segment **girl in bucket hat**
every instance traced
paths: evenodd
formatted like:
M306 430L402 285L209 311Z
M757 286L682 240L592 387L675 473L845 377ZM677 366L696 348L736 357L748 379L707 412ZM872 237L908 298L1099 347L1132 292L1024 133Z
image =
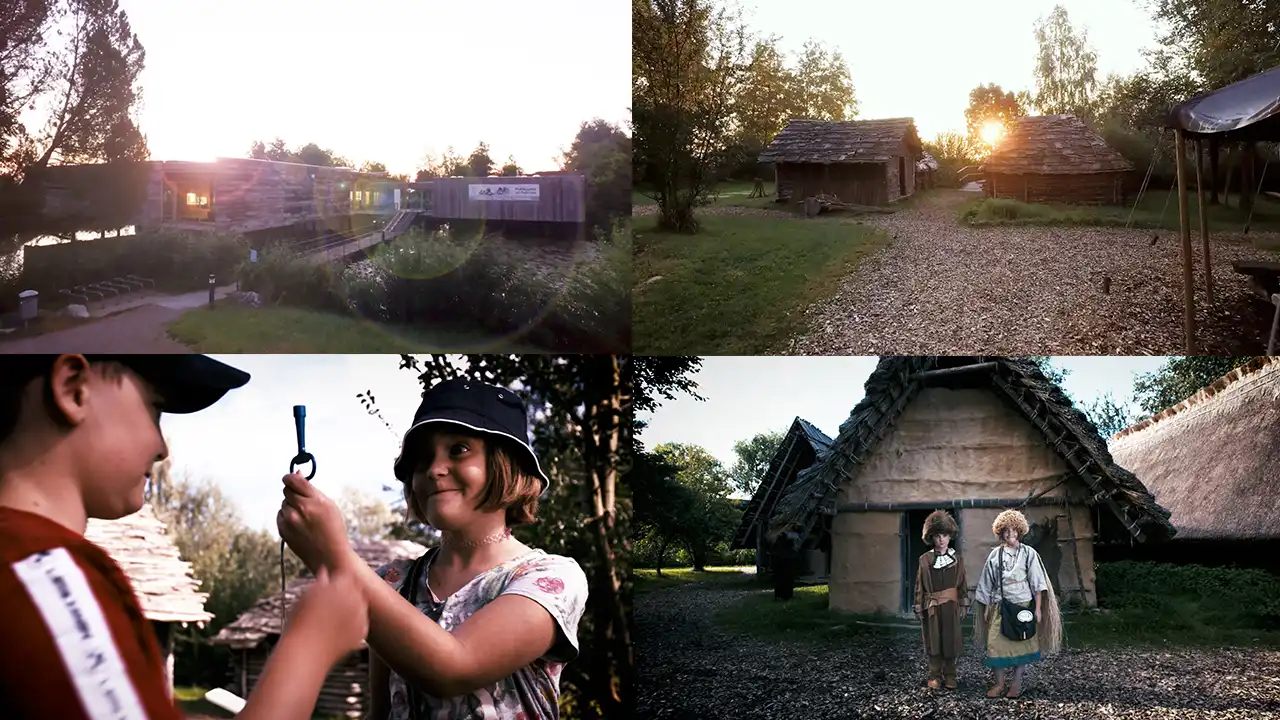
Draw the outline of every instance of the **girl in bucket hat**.
M550 482L529 442L526 406L511 390L465 379L441 381L425 394L393 467L412 517L441 531L442 543L415 560L396 560L374 571L357 557L347 541L343 519L336 506L297 475L285 476L285 500L278 522L282 536L309 567L357 567L369 605L371 718L398 720L437 718L558 718L559 681L564 665L578 657L577 627L589 592L586 576L574 559L530 548L511 536L511 526L534 522L539 498Z
M944 684L949 691L957 689L956 662L963 649L961 620L967 614L970 602L963 559L951 544L958 532L958 526L951 514L939 509L925 518L922 535L923 541L932 548L919 558L916 577L914 609L917 619L921 620L923 644L928 661L928 688L937 689Z

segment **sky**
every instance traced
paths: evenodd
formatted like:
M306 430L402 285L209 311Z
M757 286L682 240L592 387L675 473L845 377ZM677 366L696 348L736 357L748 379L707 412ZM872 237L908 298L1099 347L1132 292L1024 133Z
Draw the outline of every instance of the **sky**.
M753 356L749 357L705 357L698 372L694 376L702 402L683 394L661 405L655 413L641 413L638 418L648 423L640 438L650 450L659 443L678 442L702 446L728 468L736 461L732 444L766 431L787 429L798 415L834 439L840 426L863 396L863 385L879 361L877 357L787 357ZM1061 386L1076 403L1087 404L1110 392L1113 400L1122 405L1131 401L1135 373L1152 372L1165 362L1165 357L1054 357L1051 363L1070 372Z
M562 149L568 149L581 123L598 116L617 125L630 117L630 4L624 0L553 0L494 4L419 0L387 0L359 3L324 0L222 0L200 3L185 0L118 0L147 54L140 82L145 98L139 121L155 160L210 160L221 156L244 157L253 141L282 137L291 149L312 141L358 164L366 160L383 162L391 173L415 173L426 153L438 154L451 145L464 157L483 139L499 167L511 154L527 172L554 169Z
M1047 16L1055 4L1063 4L1074 27L1084 26L1098 57L1099 82L1110 72L1127 75L1145 65L1140 50L1155 45L1155 26L1140 0L982 0L978 2L955 2L951 0L913 0L909 2L873 2L869 0L812 0L798 12L795 4L774 0L742 0L748 26L757 33L780 35L782 48L797 53L809 38L841 52L850 69L861 119L913 117L922 139L930 140L943 131L962 132L969 91L980 84L995 83L1007 91L1034 90L1033 72L1036 52L1033 30L1038 17Z
M211 478L240 510L241 516L250 527L275 532L275 517L283 497L281 480L298 450L291 407L300 404L306 406L306 449L316 457L316 475L312 482L323 492L336 499L347 485L391 502L401 496L391 468L400 448L400 435L391 433L378 419L367 414L355 395L370 389L384 417L399 434L408 428L421 399L422 389L413 370L399 370L399 355L213 355L217 359L250 373L250 383L230 393L207 410L187 415L162 415L161 428L169 444L173 476L187 475L195 481ZM384 484L395 488L395 492L381 492Z

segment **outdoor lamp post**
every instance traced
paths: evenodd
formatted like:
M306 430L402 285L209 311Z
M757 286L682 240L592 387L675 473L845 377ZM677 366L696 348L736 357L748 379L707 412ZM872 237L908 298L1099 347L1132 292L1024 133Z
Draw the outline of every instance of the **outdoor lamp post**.
M215 296L216 279L214 274L210 274L208 278L208 287L209 297L208 302L211 309L213 308Z

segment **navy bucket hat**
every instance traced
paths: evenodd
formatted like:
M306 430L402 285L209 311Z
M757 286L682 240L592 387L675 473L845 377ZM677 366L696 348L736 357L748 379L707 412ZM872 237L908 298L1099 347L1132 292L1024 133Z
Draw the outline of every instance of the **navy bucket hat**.
M218 401L230 391L244 386L251 378L248 373L204 355L186 354L142 355L102 355L90 354L84 356L90 363L114 361L128 368L154 387L163 400L162 412L169 414L190 414L206 409ZM15 355L0 358L0 376L7 382L24 383L48 371L59 355Z
M551 482L542 469L529 441L527 409L523 401L511 390L481 382L460 378L440 382L426 392L414 418L413 424L404 435L400 454L394 465L395 476L402 482L410 482L416 461L408 451L413 434L431 425L453 425L487 436L503 438L510 441L511 448L521 455L526 465L541 481L544 494Z

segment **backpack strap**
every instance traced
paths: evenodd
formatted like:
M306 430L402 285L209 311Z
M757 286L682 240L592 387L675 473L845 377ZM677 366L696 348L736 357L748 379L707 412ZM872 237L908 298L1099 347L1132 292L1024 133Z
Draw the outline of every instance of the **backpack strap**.
M400 589L400 595L416 608L417 593L421 578L431 556L439 548L431 548L412 562L406 575L405 580ZM419 695L413 684L406 679L407 701L411 720L420 720Z

